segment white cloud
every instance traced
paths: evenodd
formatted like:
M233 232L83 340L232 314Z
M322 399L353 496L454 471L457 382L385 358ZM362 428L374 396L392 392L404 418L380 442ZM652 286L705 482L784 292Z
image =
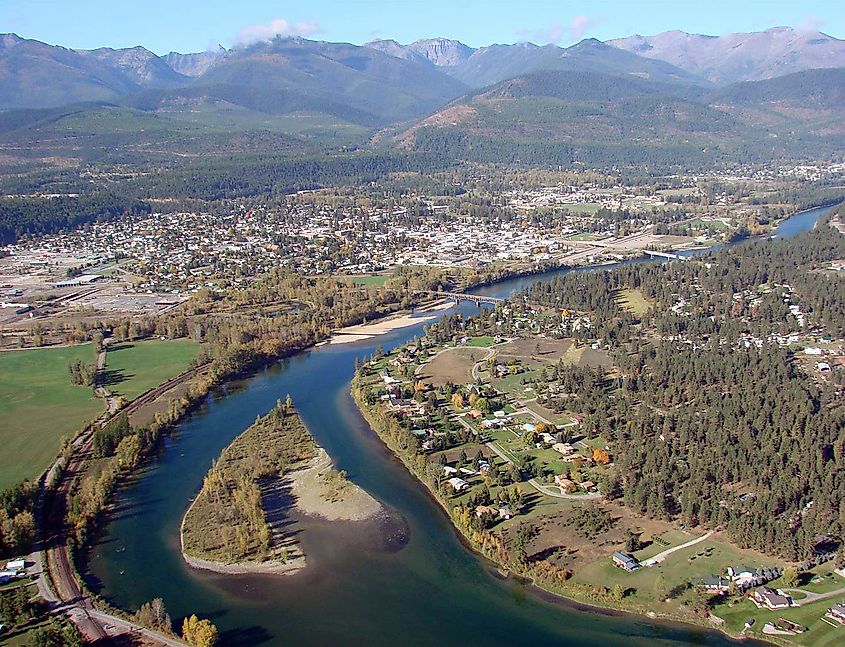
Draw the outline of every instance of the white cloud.
M584 15L576 15L570 21L568 26L564 26L560 21L551 21L547 28L538 30L524 29L519 31L518 35L538 44L558 44L565 39L569 41L580 41L586 33L599 24L600 20Z
M823 21L819 18L815 16L810 16L795 25L795 30L802 32L813 32L820 31Z
M282 18L276 18L265 24L258 24L249 26L241 30L236 37L236 45L248 45L257 42L270 40L277 36L309 36L321 32L319 24L313 21L301 21L294 23Z
M588 30L595 26L595 21L585 15L576 15L571 19L569 31L571 39L575 40L579 40L586 34Z

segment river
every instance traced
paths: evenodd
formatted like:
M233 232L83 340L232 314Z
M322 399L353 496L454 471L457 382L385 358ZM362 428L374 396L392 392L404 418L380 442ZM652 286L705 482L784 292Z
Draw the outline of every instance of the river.
M224 645L452 645L493 647L511 645L727 645L733 642L715 631L649 621L645 618L598 612L545 601L530 586L496 576L495 569L462 545L445 514L383 445L360 416L348 392L355 358L370 356L379 344L387 350L421 334L423 323L355 344L327 345L309 350L212 395L165 440L158 456L119 493L119 509L90 555L88 584L117 606L132 610L154 597L162 597L172 617L195 613L216 623ZM228 576L189 569L179 556L180 519L213 461L230 441L289 392L306 424L340 469L404 520L404 542L386 542L366 524L335 524L302 518L300 539L312 563L295 576ZM787 238L812 228L824 208L794 215L780 225L776 235ZM561 272L510 280L476 290L486 295L503 296ZM467 304L458 310L471 314L477 307Z

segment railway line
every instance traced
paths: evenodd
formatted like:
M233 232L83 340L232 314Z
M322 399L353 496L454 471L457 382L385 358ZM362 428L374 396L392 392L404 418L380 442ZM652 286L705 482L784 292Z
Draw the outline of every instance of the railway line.
M108 424L124 414L130 415L172 389L204 371L209 364L204 364L179 375L138 396L119 411L106 413L88 426L71 444L71 453L65 465L62 457L58 458L41 479L41 492L39 498L39 536L41 547L41 577L50 580L39 585L39 589L54 611L67 613L88 641L95 643L110 636L105 627L140 634L165 645L184 645L180 641L95 609L90 597L82 591L71 563L69 540L70 534L66 519L69 501L75 481L84 475L88 461L92 457L94 430ZM54 482L56 487L49 487Z

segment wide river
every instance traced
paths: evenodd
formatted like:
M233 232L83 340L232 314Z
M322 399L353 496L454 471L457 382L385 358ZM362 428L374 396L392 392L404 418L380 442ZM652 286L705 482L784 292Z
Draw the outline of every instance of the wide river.
M497 576L491 565L463 546L446 516L421 486L389 453L359 414L348 392L355 358L371 355L379 344L387 350L421 334L423 323L363 342L318 347L302 353L212 396L165 441L159 456L119 494L120 509L91 553L88 578L90 585L119 607L134 609L151 598L162 597L173 618L192 613L211 619L219 628L223 645L420 645L492 647L498 645L727 645L733 642L716 632L544 601L532 587ZM301 519L301 540L311 562L305 570L295 576L227 576L189 569L179 556L179 524L212 461L232 439L289 392L306 424L341 469L404 520L403 539L387 541L371 527ZM790 237L812 228L823 208L794 215L777 229L780 237ZM554 273L503 282L475 292L505 297L537 280L548 280ZM476 306L462 305L460 311L473 312Z

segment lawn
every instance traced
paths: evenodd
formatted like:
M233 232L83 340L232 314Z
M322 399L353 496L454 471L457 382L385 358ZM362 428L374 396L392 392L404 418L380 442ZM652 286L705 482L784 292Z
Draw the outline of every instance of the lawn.
M469 347L475 347L486 348L492 346L494 342L493 338L489 336L481 336L469 339L465 345Z
M109 348L106 359L106 369L104 377L104 386L128 399L132 399L186 370L192 360L196 358L199 352L200 345L194 341L181 340L149 341L120 344Z
M617 583L626 588L634 589L631 602L650 605L657 603L655 592L658 576L662 574L668 584L672 586L688 582L696 578L723 573L729 565L741 564L750 566L779 565L777 560L763 557L752 551L744 550L727 543L712 538L669 555L661 564L649 568L645 567L633 572L627 572L614 566L611 561L609 554L579 570L574 577L575 581L586 582L611 588ZM673 546L679 538L673 534L666 538ZM699 535L692 534L687 537L686 542Z
M95 360L91 344L84 344L79 346L2 352L0 356L0 441L4 449L0 457L0 490L26 479L35 477L49 466L59 447L59 440L64 436L71 436L104 411L104 402L94 396L92 389L71 384L68 370L69 363L76 359L90 364Z
M762 636L763 627L766 622L775 621L781 618L800 624L808 629L805 633L794 636L778 636L783 640L787 640L796 644L817 647L831 647L845 643L845 626L832 626L821 619L832 604L845 602L845 595L840 597L817 601L804 606L774 611L759 609L749 600L744 600L731 607L727 604L718 605L713 613L724 620L726 629L739 633L748 619L754 618L755 622L751 630L747 634Z

